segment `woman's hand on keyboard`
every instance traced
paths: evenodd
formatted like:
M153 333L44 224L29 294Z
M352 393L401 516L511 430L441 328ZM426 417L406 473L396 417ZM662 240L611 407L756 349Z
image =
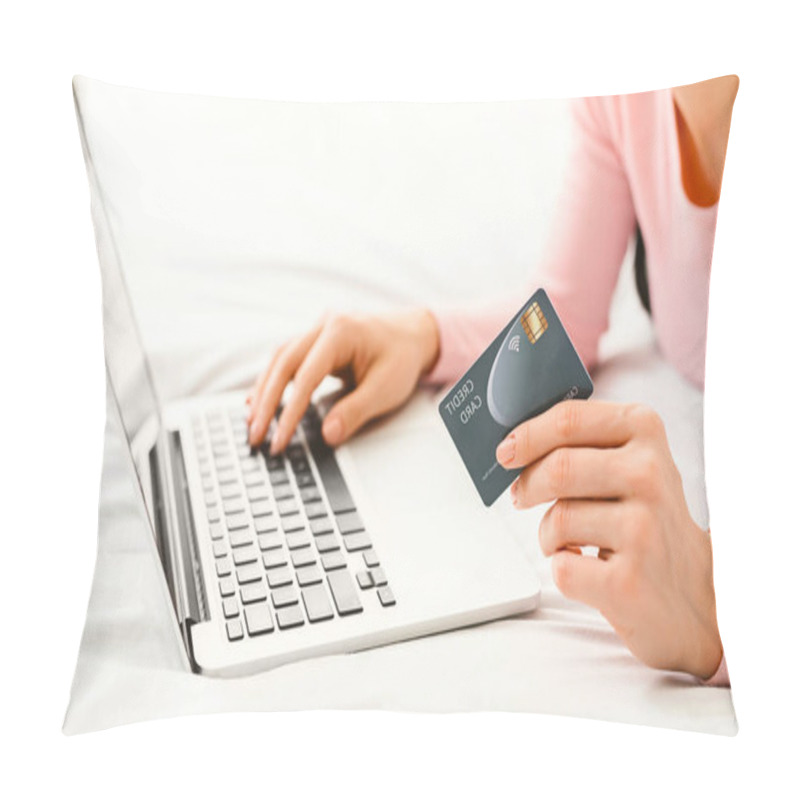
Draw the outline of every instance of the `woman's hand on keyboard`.
M555 500L542 520L538 534L543 554L552 557L553 580L564 595L596 607L609 621L635 656L655 668L686 671L706 680L715 673L723 654L716 618L710 535L693 521L685 499L681 477L671 455L663 424L657 413L647 407L595 401L566 401L517 427L497 449L497 460L506 468L522 468L522 473L512 487L513 502L519 509ZM585 546L598 547L598 557L582 554Z
M247 399L249 407L248 421L250 444L255 447L263 441L289 382L294 382L291 396L284 406L270 443L270 452L274 454L283 450L291 438L309 403L313 392L328 374L338 376L355 385L354 389L332 407L323 421L322 434L329 445L342 443L369 420L399 407L410 397L421 376L432 368L438 356L439 338L437 324L432 314L424 309L381 316L332 316L307 333L282 345L276 350L268 367L256 382Z

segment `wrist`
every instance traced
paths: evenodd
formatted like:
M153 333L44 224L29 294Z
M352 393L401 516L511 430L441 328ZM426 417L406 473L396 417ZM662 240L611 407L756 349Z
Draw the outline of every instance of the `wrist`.
M439 358L440 342L438 323L433 313L426 309L421 309L415 312L414 325L417 336L419 351L420 376L424 376L432 370Z

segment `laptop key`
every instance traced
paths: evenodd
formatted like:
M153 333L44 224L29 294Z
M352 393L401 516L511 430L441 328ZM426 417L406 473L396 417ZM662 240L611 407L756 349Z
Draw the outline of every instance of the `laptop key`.
M236 641L244 638L244 634L242 625L240 619L233 619L226 622L226 630L229 641Z
M327 573L326 578L332 593L337 610L340 616L345 616L363 611L363 607L357 593L356 586L352 578L347 570L338 570Z
M278 569L274 569L267 572L267 580L270 588L273 589L293 584L293 580L292 571L287 567L283 567Z
M316 485L310 485L305 487L300 488L300 494L301 500L305 503L315 502L321 500L321 496Z
M245 508L245 503L244 498L238 497L223 501L223 510L226 515L244 512Z
M219 578L225 577L231 574L232 570L230 559L226 557L222 557L224 558L216 559L216 573Z
M326 517L327 515L327 511L325 505L321 502L314 503L310 503L305 506L306 515L309 520Z
M357 512L353 511L348 513L337 514L336 521L340 532L344 535L364 530L363 522Z
M215 558L221 558L227 554L227 547L224 541L218 540L214 541L212 547Z
M316 536L326 533L332 533L334 529L330 517L326 516L310 520L309 526L312 534Z
M223 600L223 613L226 619L237 617L239 613L239 607L234 597L230 597Z
M223 598L234 595L236 590L236 585L234 581L231 577L222 578L219 583L220 594Z
M369 568L373 568L379 566L380 563L377 554L373 548L369 548L363 552L363 558L365 565Z
M222 470L218 470L217 475L217 480L220 485L234 483L238 481L238 473L233 469L224 469Z
M249 528L241 529L229 532L229 541L233 549L234 548L239 548L249 546L253 541L253 531Z
M268 633L274 631L274 624L271 612L267 602L262 602L255 605L248 606L245 610L245 619L248 635L253 636Z
M316 565L310 565L296 569L296 577L299 586L303 587L317 584L322 582L322 575L319 569Z
M333 533L321 535L315 538L315 544L318 552L325 553L340 549L338 539Z
M321 555L321 562L325 571L329 571L346 567L347 563L346 557L341 551L337 550L338 551L328 552Z
M208 509L216 504L216 495L212 492L206 492L204 496L205 503Z
M266 487L262 484L248 488L247 493L248 500L252 502L261 500L265 500L269 498L269 493Z
M224 532L222 526L219 522L210 522L209 526L209 530L210 538L214 541L221 540L224 536Z
M366 532L360 532L343 537L345 549L349 552L355 552L367 549L371 547L371 541Z
M242 496L242 487L237 483L230 483L232 484L227 484L221 487L220 493L223 500L229 500Z
M284 629L302 626L305 622L302 610L299 605L292 605L276 611L277 624L280 629Z
M281 547L283 543L283 538L279 532L275 531L273 532L261 534L257 537L260 550L264 551L276 549Z
M313 476L310 472L296 474L296 482L299 488L307 488L316 486Z
M294 491L289 484L283 484L285 485L276 486L273 491L273 494L276 501L294 497Z
M260 472L260 465L259 460L256 456L252 456L241 460L241 468L244 473Z
M304 474L310 474L310 466L308 460L304 457L292 458L289 461L296 478Z
M282 470L284 466L284 460L282 455L269 456L268 454L265 459L266 464L268 471L275 471Z
M249 527L249 520L246 514L242 512L237 512L237 513L226 515L226 525L229 531L242 529Z
M210 523L219 522L221 518L219 506L215 505L207 508L207 518Z
M268 516L272 514L271 504L265 500L259 500L251 504L251 511L254 517Z
M268 517L255 517L254 522L256 532L260 534L262 533L277 532L278 528L277 520L270 516Z
M284 533L290 533L305 530L305 523L300 515L294 515L282 519L281 524Z
M258 559L258 552L253 544L247 544L247 545L233 550L233 559L234 565L238 567L247 564L255 563Z
M285 538L287 545L290 550L294 550L305 547L310 546L311 540L305 530L286 534Z
M375 586L383 586L387 584L387 579L386 574L384 569L380 567L370 570L371 577L374 582Z
M276 506L281 517L299 513L297 502L293 497L282 500L277 500Z
M260 581L256 583L247 584L241 588L240 593L242 604L246 605L265 600L267 596L267 591L264 581Z
M378 588L377 593L381 604L385 607L395 605L396 601L393 593L389 586L385 586Z
M313 623L315 622L328 620L333 618L334 614L327 592L322 584L317 585L306 588L301 591L303 601L309 621Z
M331 508L336 514L355 510L355 506L333 452L322 439L312 436L309 442L311 451L317 466L319 474L326 491Z
M371 588L375 585L372 575L369 571L361 571L356 574L356 580L360 588L363 590Z
M273 605L277 609L296 604L299 602L299 598L294 587L289 586L277 589L273 591L271 596Z
M237 568L236 573L239 585L243 585L249 583L254 583L261 580L263 573L261 565L257 563L250 563Z
M285 484L287 484L289 481L288 475L285 470L281 469L277 470L271 470L268 472L270 483L274 486Z
M265 486L263 475L259 472L250 472L244 474L244 483L246 487L251 488L257 486Z
M291 553L291 558L292 564L296 569L307 566L312 565L316 563L316 555L310 545L296 550Z
M270 570L275 568L282 567L288 564L288 559L285 551L282 547L279 549L266 551L262 556L263 565L265 569Z

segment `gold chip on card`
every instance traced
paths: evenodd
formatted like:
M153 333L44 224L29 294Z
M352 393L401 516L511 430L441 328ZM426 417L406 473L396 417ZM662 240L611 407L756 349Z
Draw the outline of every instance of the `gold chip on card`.
M534 302L525 312L521 319L521 324L531 343L534 344L543 334L547 330L548 324L546 319L538 303Z

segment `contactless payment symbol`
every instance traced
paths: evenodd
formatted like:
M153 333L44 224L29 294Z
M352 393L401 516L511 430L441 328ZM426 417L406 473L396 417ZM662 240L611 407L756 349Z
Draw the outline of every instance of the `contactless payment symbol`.
M508 350L515 352L519 352L520 346L520 336L516 335L512 337L508 344Z

